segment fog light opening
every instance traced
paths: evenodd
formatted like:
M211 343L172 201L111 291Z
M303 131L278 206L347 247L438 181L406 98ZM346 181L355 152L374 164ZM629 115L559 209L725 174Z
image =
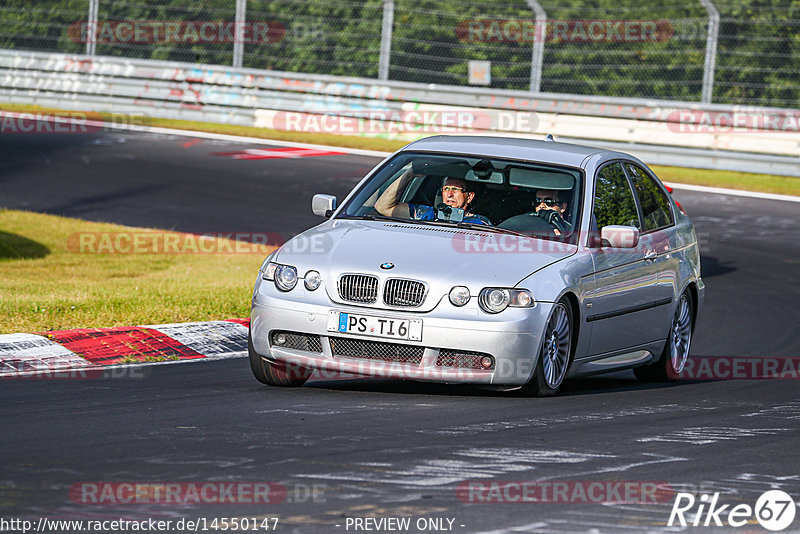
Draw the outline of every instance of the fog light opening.
M277 345L284 345L286 342L286 338L285 334L281 333L279 333L274 336L274 343Z
M494 358L491 356L486 355L488 356L483 356L480 360L480 362L481 366L485 369L489 369L493 367L494 365Z

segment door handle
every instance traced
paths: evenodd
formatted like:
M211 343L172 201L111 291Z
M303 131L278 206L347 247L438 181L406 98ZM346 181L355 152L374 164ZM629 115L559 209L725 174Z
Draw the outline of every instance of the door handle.
M645 260L654 261L657 257L657 251L653 250L649 250L645 252L644 257Z

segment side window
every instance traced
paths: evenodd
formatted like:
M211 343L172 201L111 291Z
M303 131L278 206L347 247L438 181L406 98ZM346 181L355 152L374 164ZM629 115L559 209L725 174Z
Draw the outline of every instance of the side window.
M602 168L597 175L595 191L594 214L599 230L608 225L620 225L640 227L637 210L632 191L620 163L613 163Z
M628 171L642 207L643 221L643 231L649 231L668 226L674 223L673 214L670 205L670 201L663 189L659 187L655 180L640 167L635 164L625 164Z

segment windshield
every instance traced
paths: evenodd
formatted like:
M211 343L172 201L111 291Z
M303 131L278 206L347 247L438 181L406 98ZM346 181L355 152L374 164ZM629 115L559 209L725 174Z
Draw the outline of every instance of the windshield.
M390 217L402 220L421 221L433 224L480 226L544 238L563 239L577 235L582 177L581 171L571 168L507 160L458 155L439 155L407 152L397 155L380 169L343 208L338 218L371 218Z

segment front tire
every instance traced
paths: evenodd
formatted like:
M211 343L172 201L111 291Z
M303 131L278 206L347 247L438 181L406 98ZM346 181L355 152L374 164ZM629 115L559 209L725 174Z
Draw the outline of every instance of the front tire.
M526 388L529 393L542 397L555 395L565 379L572 357L572 311L569 303L562 299L557 303L552 312L544 334L536 367L535 375Z
M267 385L281 387L298 387L303 385L308 379L314 370L302 367L298 365L288 365L282 362L266 362L255 350L252 341L252 335L248 331L248 350L251 369L256 379L260 382Z
M693 331L693 318L694 302L690 292L686 291L680 297L673 317L665 346L660 357L655 363L634 369L634 373L638 380L649 382L668 381L679 379L688 359Z

